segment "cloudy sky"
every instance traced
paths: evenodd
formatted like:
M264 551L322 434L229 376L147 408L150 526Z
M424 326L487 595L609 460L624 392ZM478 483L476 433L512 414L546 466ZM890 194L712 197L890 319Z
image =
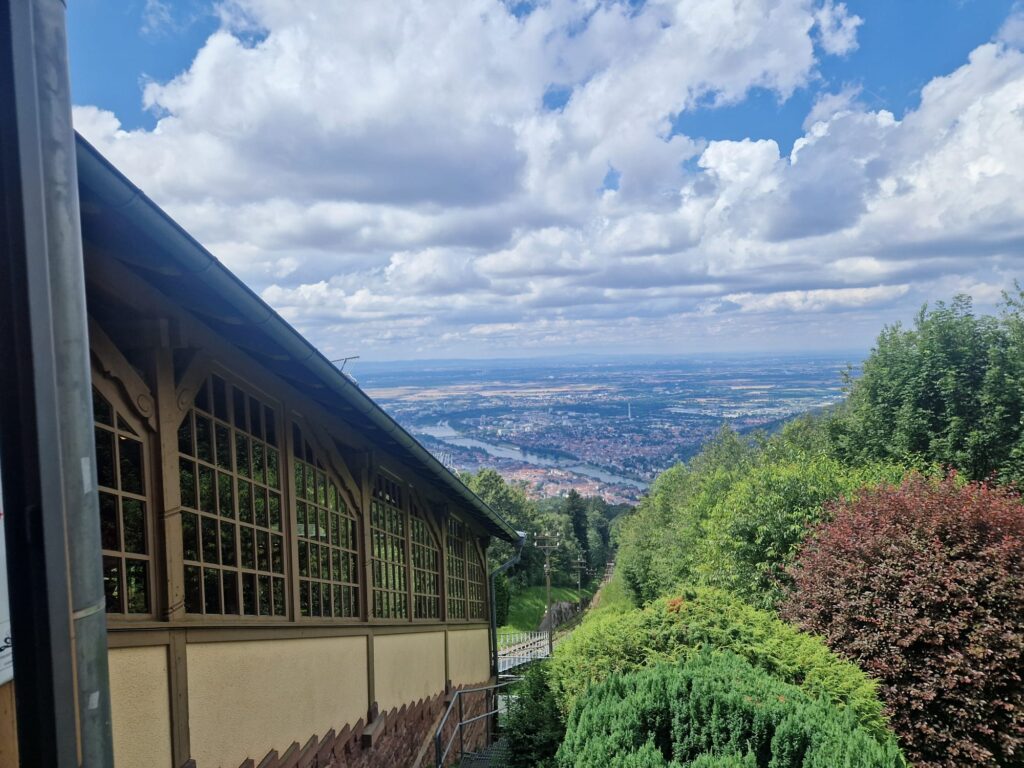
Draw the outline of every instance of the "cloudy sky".
M70 5L71 60L77 130L326 353L377 359L655 352L865 350L884 323L911 318L921 303L967 291L987 310L1024 270L1024 5L1002 0L716 0L78 0Z

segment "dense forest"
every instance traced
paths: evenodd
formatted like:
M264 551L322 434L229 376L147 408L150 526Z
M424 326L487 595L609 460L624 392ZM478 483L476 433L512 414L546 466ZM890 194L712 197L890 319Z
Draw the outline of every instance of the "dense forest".
M663 473L637 508L615 525L617 572L592 611L551 660L528 671L507 726L516 766L667 766L769 768L788 766L913 766L939 768L1024 766L1024 511L1018 489L1024 475L1024 306L1017 295L1006 297L998 315L978 316L966 296L922 310L911 327L886 327L857 375L849 373L845 403L831 411L794 420L772 435L740 435L726 428L694 458Z
M544 553L535 546L537 535L545 535L557 540L557 546L550 554L552 584L557 587L589 586L602 574L611 551L612 529L618 519L630 508L625 505L612 505L597 497L583 497L573 489L565 498L555 498L536 501L528 498L522 488L508 484L495 470L485 469L475 474L463 474L462 479L478 496L519 530L527 534L528 545L523 548L519 562L506 573L498 576L495 583L497 624L500 628L506 624L511 603L527 590L544 584ZM495 540L488 548L489 569L493 571L513 556L514 546ZM532 626L521 629L537 629Z

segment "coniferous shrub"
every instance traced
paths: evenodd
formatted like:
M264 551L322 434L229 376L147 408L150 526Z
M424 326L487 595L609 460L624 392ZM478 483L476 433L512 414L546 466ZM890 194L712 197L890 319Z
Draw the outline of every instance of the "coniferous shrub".
M881 741L860 726L855 714L780 681L732 653L704 651L677 665L661 665L614 677L592 687L582 696L570 717L558 760L566 768L605 768L609 766L636 765L648 768L667 765L742 768L894 768L905 764L893 737Z
M919 767L1024 766L1024 510L1017 495L1009 490L960 482L954 476L938 482L913 477L898 488L882 488L837 506L834 519L808 540L793 572L796 587L783 613L807 629L822 634L832 648L852 658L881 682L880 692L891 712L891 721L909 759Z
M782 681L799 686L813 696L824 697L841 708L849 708L862 726L884 740L889 732L874 682L854 664L832 653L822 641L784 623L770 613L752 607L728 593L710 588L680 588L674 597L658 600L643 609L590 616L558 647L550 664L550 685L563 712L567 714L588 686L615 673L629 672L661 662L678 662L706 648L729 650Z
M549 768L555 766L555 756L565 732L564 718L549 687L547 663L535 662L529 666L514 691L515 698L511 703L502 724L503 733L507 741L510 756L508 768Z

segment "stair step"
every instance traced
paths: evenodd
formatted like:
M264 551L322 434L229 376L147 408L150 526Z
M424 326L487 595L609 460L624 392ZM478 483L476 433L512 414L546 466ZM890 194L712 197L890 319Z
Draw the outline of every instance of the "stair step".
M500 768L506 765L509 757L506 739L500 739L484 751L464 755L459 764L459 768Z

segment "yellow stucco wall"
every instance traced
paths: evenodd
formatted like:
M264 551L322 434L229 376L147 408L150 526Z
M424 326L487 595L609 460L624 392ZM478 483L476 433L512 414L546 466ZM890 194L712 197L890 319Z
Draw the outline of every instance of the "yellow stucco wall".
M442 692L445 686L444 631L435 631L411 634L379 635L374 638L374 667L376 700L382 712Z
M449 676L454 686L486 681L490 676L490 657L488 629L449 630L448 645Z
M108 655L115 764L120 768L171 768L172 762L167 647L163 646L111 649Z
M294 742L304 743L313 734L320 736L365 717L369 704L367 696L367 639L363 637L299 639L188 644L189 718L192 756L200 768L235 768L248 757L258 762L272 749L285 750Z

